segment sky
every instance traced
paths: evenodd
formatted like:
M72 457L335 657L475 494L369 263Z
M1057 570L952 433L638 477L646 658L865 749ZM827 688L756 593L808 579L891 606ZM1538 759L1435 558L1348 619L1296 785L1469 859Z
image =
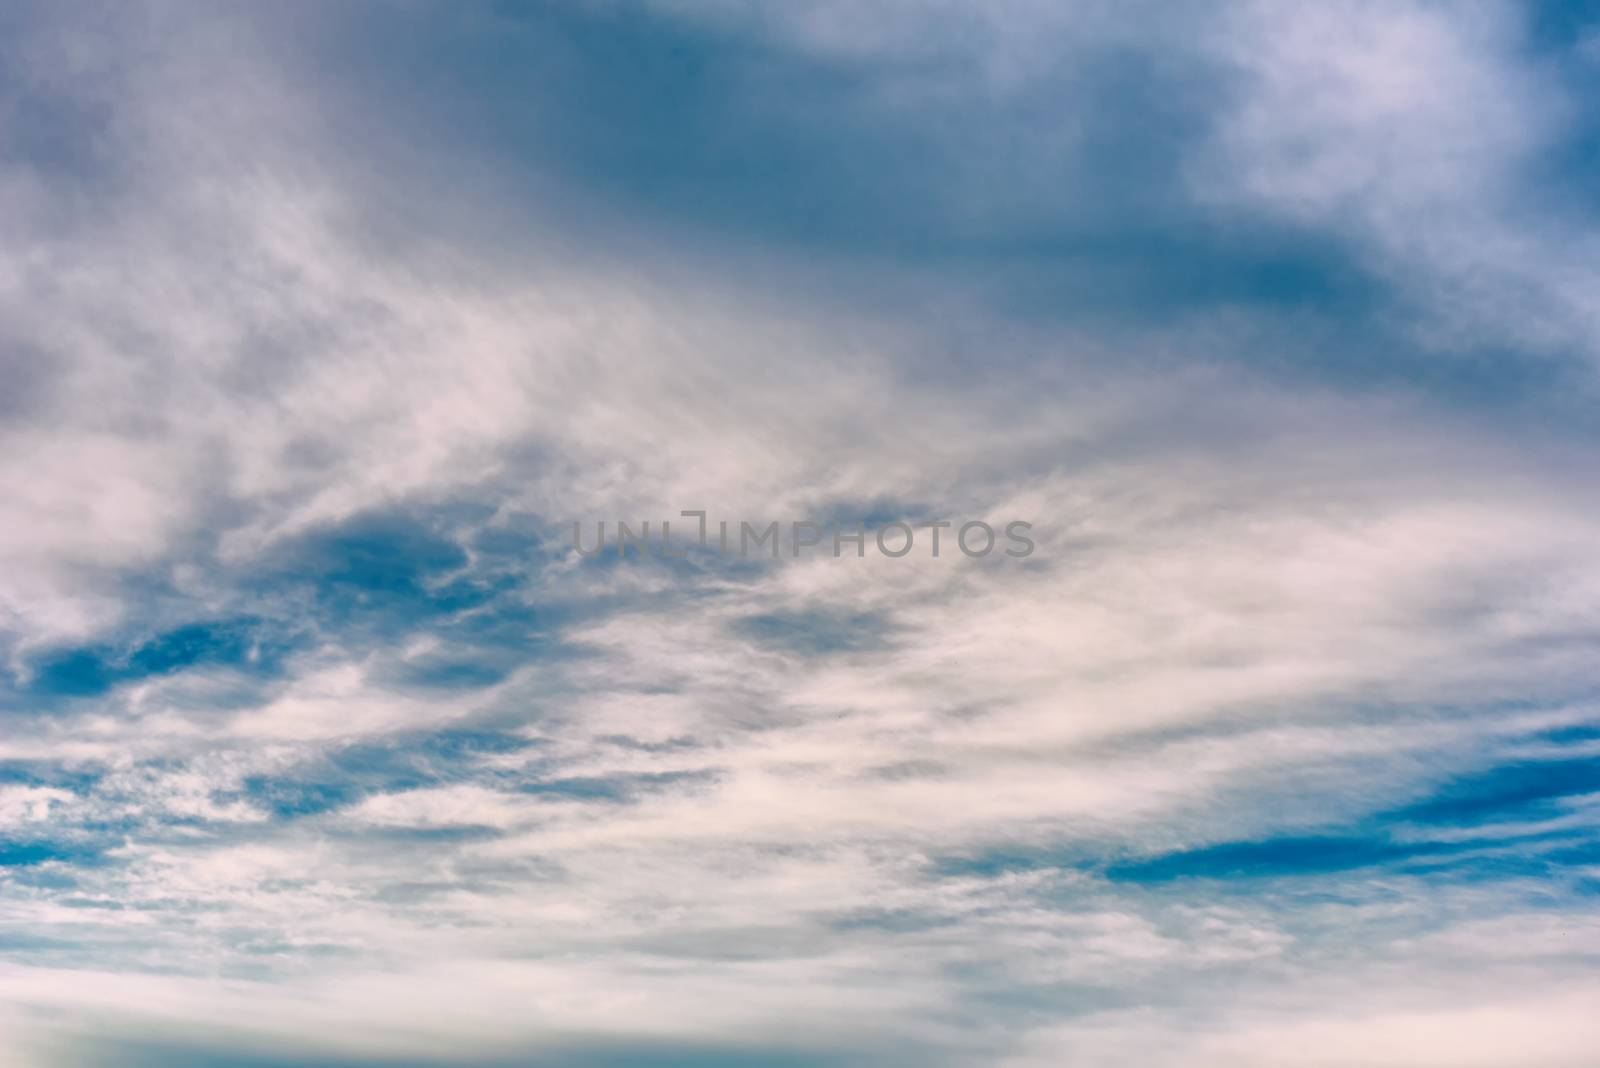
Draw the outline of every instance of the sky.
M0 0L0 1053L5 1068L1060 1068L1591 1068L1600 1035L1600 6L1568 3L1173 3L913 0L185 3ZM718 521L868 528L865 546L737 556L695 544L689 510ZM683 553L578 554L572 530L669 520ZM1029 522L1028 554L955 552L957 527ZM878 552L872 530L912 526L913 552Z

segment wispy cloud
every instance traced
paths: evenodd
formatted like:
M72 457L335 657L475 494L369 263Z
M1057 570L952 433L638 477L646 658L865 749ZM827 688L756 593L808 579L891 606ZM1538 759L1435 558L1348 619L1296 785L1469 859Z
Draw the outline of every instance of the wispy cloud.
M1582 17L1511 7L1167 5L709 4L11 7L0 32L0 1039L21 1065L1060 1065L1579 1065L1591 1058L1600 782L1600 500L1593 491L1593 29ZM1038 551L1028 556L578 557L571 522L677 519L684 508L735 520L1031 520Z

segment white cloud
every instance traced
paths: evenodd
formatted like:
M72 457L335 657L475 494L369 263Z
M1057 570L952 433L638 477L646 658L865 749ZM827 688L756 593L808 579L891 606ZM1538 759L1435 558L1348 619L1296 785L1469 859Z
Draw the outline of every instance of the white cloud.
M151 678L9 721L0 759L94 770L83 788L0 787L0 827L108 850L101 866L48 858L5 879L0 925L79 947L70 967L41 954L0 973L0 995L38 1065L68 1064L108 1033L425 1055L616 1037L805 1045L825 1029L866 1049L903 1029L990 1063L1574 1064L1595 1038L1558 962L1562 923L1487 893L1433 905L1425 885L1340 885L1340 907L1112 885L1095 868L1109 858L1354 822L1538 731L1585 724L1600 587L1591 443L1530 444L1523 429L1371 386L1338 391L1258 376L1218 354L1283 336L1235 316L1116 333L1029 325L957 300L916 322L874 305L873 294L818 296L660 246L626 265L533 242L523 251L387 254L362 226L376 165L340 139L266 26L216 17L125 24L137 63L95 31L56 42L79 65L25 75L109 109L103 144L118 161L91 226L73 214L78 193L8 169L0 317L54 362L48 404L0 428L0 620L19 681L41 647L150 625L151 589L198 612L275 613L310 636L277 677L246 686L225 667ZM1586 316L1587 241L1518 228L1515 170L1560 134L1567 100L1508 51L1509 17L1483 8L1246 9L1196 46L1245 77L1190 176L1207 198L1345 232L1467 334L1457 299L1493 319L1523 291L1566 316L1548 337L1519 317L1507 335L1549 341ZM673 519L682 507L758 521L885 502L952 518L1031 519L1040 549L1031 561L812 559L738 572L559 562L514 597L569 644L547 658L528 634L516 671L462 692L405 686L395 671L450 652L446 610L420 633L330 633L314 608L234 588L300 534L363 514L464 502L482 509L442 524L459 540L516 519ZM1023 4L978 10L822 4L752 16L818 56L892 69L874 103L907 118L975 85L1002 104L1076 50L1150 46L1137 20ZM953 321L995 339L998 371L981 375L932 360ZM447 729L509 736L527 746L438 758L417 736ZM770 615L817 619L837 648L809 649L747 626ZM1491 972L1401 1004L1406 974ZM261 782L310 795L304 810L276 816ZM1550 980L1525 998L1492 990L1521 967ZM985 856L1041 856L1040 869L981 874ZM1425 960L1403 961L1380 912ZM561 207L534 200L529 235ZM1082 995L1138 1009L1092 1012Z

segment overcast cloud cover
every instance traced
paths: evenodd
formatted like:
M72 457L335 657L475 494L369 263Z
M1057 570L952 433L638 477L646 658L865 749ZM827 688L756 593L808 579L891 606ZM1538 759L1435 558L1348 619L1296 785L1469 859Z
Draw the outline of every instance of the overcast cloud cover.
M1055 3L1042 0L597 0L562 3L37 3L0 1L0 1051L7 1068L1100 1066L1223 1068L1593 1068L1600 1026L1600 12L1585 3ZM578 558L570 523L673 518L684 508L731 520L1031 520L1033 555L832 558Z

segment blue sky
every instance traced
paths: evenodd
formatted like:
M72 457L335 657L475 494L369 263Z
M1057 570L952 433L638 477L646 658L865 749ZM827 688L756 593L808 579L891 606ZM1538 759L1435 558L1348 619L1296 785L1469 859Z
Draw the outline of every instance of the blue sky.
M1600 11L1590 4L1147 4L853 0L515 3L51 4L12 1L0 13L0 1047L19 1068L373 1068L1142 1065L1175 1068L1580 1068L1600 1045L1600 378ZM1031 521L1032 556L578 557L570 524L675 519L687 508L729 521Z

